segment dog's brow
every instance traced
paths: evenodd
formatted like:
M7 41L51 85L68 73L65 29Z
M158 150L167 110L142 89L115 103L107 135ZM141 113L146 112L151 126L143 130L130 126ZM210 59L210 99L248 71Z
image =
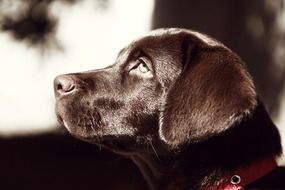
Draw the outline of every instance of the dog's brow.
M126 48L124 48L120 50L118 54L119 57L121 54L124 54L122 53L126 51Z
M131 54L130 53L132 52L132 48L131 50L129 46L124 48L118 53L117 62L121 63L126 62L128 61Z
M137 47L134 47L130 48L125 48L120 51L118 55L117 62L126 63L130 61L132 59L134 59L138 57L142 54L144 54L141 48Z
M136 58L140 56L140 55L145 53L144 52L140 47L135 47L137 48L133 48L129 53L129 57L132 58Z

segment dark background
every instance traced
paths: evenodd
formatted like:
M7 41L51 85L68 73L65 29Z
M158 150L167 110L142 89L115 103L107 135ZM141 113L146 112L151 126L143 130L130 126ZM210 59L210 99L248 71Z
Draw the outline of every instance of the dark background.
M181 0L177 1L169 0L156 0L156 4L153 17L153 28L168 27L177 27L190 28L210 35L217 39L239 54L246 63L250 72L253 76L258 92L273 117L277 116L280 110L280 101L282 97L282 91L284 87L285 75L285 58L284 54L285 40L285 33L279 30L276 24L276 20L284 8L284 1L276 0L277 1L261 0L219 0L215 1L199 0ZM279 60L275 60L274 54L281 45L283 49L283 56ZM282 64L281 71L277 64ZM270 2L274 4L270 6Z

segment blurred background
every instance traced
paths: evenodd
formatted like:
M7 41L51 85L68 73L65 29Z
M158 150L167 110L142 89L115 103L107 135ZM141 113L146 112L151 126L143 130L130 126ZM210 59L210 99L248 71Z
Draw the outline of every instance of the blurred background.
M83 180L87 186L92 184L95 179L105 189L138 189L138 182L144 190L144 184L132 163L109 152L102 150L69 137L57 125L54 110L53 81L54 77L59 74L101 68L112 64L119 50L134 39L152 29L164 27L181 27L196 30L207 34L217 39L239 54L247 64L248 68L254 79L259 94L284 137L285 129L285 0L218 0L214 1L198 0L87 0L0 0L0 146L2 178L6 179L6 185L12 188L17 186L14 180L20 180L22 187L48 189L61 186L66 188L68 184L62 181L69 180L69 189L77 189ZM88 163L97 163L90 168ZM105 178L112 179L112 183ZM77 173L75 177L72 173Z

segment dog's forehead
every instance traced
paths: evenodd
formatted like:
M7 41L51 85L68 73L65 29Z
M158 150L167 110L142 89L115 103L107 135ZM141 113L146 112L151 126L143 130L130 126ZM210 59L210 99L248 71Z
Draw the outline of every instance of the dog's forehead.
M151 38L153 37L157 37L157 39L161 39L164 40L163 36L164 37L169 37L176 36L180 34L187 34L196 38L200 40L209 46L214 47L222 47L228 49L225 45L218 41L206 35L199 32L187 29L177 28L163 28L159 29L153 30L146 34L138 38L133 41L119 52L117 59L117 61L122 61L128 57L128 56L138 44L143 44L140 42L148 41L150 37Z
M193 36L199 39L210 46L224 46L223 44L214 39L209 36L199 32L187 29L177 28L172 28L168 29L162 28L161 29L157 29L149 32L149 33L144 36L140 37L137 41L144 39L144 38L154 36L152 37L158 36L156 37L163 36L167 36L165 35L172 36L178 35L180 34L185 33Z

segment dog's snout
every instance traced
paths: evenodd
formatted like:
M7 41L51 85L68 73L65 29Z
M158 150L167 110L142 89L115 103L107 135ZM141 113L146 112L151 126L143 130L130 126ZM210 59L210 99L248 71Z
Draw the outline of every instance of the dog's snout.
M75 83L73 79L69 76L65 75L59 75L61 76L57 76L54 81L54 88L55 94L56 96L60 96L72 93L75 89Z

